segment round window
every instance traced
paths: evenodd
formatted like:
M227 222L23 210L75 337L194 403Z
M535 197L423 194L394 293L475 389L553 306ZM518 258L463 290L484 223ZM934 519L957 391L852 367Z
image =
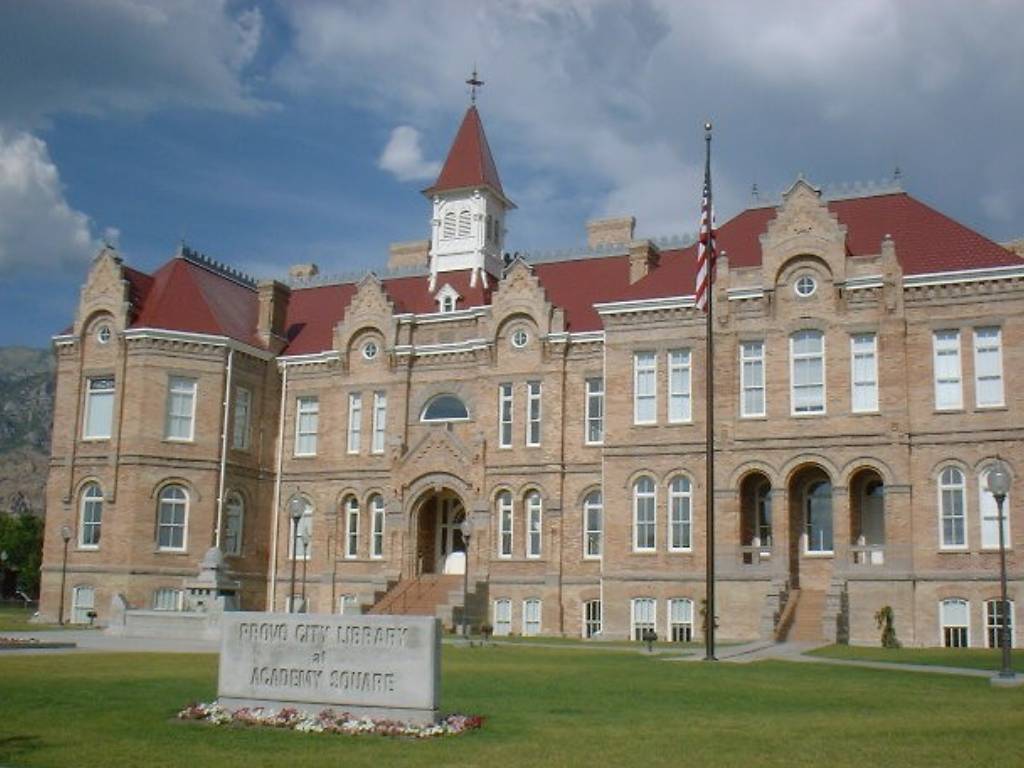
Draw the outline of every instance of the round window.
M801 297L807 297L813 294L816 289L816 282L814 278L808 275L804 275L797 280L794 287L796 294Z
M100 344L107 344L110 340L112 336L112 331L108 325L101 325L97 331L97 339Z
M379 349L377 343L371 339L362 346L362 355L367 360L372 360L377 356Z
M511 342L515 348L522 348L526 346L529 340L529 335L525 329L519 328L512 333Z

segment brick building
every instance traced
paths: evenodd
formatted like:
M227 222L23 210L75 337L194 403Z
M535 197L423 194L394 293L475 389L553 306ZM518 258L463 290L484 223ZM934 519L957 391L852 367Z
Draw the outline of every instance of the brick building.
M102 623L115 593L137 608L176 609L207 548L219 546L244 608L286 610L290 601L316 612L435 609L448 620L459 614L463 569L468 568L470 615L501 633L633 637L647 626L673 639L700 638L705 566L705 320L693 304L695 249L634 238L632 218L589 221L585 250L540 257L505 256L507 199L475 106L468 109L438 181L425 192L433 207L429 241L393 245L387 271L354 281L322 279L312 265L293 268L288 282L256 282L185 248L151 275L131 269L109 247L96 256L70 330L55 338L58 372L41 612L57 618L65 525L70 526L65 603L71 621L94 609ZM899 638L909 645L990 645L998 630L998 522L984 479L988 463L1001 454L1019 483L1024 463L1024 259L898 190L827 199L801 178L774 204L748 209L720 227L715 318L717 571L720 638L739 639L793 632L876 643L875 611L892 606ZM1024 529L1015 490L1008 499L1011 595L1022 596ZM459 523L467 517L473 526L467 553Z

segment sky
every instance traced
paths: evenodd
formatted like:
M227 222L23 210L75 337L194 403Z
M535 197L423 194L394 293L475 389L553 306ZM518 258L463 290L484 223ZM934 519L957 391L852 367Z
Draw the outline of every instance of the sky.
M800 174L821 187L891 180L897 166L906 191L999 242L1024 236L1024 46L1024 3L944 0L858 0L846 3L649 0L438 0L423 2L292 0L34 0L0 3L0 344L43 345L70 324L88 266L103 242L114 243L128 264L148 272L172 257L180 242L259 277L282 277L293 263L317 262L325 274L384 268L389 243L428 237L430 208L420 191L433 181L470 100L465 82L475 65L484 83L477 101L506 192L519 205L508 221L507 250L527 251L580 245L588 218L634 214L639 237L692 234L698 219L706 118L714 121L713 176L719 222L753 204L752 185L758 185L760 205L775 199Z

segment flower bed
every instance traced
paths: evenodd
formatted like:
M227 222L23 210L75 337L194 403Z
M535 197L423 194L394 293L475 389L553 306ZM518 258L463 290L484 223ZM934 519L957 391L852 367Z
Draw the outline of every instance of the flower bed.
M31 637L24 638L6 637L0 636L0 651L5 650L32 649L52 649L71 648L76 647L76 643L47 640L42 641L37 638Z
M204 722L214 725L233 725L274 727L308 733L361 734L371 734L420 738L457 735L482 727L483 717L455 714L449 715L436 724L426 725L414 725L398 721L354 717L346 713L337 713L327 708L316 715L302 712L294 708L285 708L278 710L259 708L242 708L232 712L218 704L192 703L178 713L178 719Z

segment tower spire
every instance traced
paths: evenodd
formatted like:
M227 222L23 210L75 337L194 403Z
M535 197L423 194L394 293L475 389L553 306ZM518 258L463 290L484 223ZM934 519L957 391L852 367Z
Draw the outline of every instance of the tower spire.
M466 84L470 86L470 94L471 106L475 106L476 102L476 93L478 88L484 85L484 81L479 79L476 64L474 64L473 70L469 79L465 80Z

